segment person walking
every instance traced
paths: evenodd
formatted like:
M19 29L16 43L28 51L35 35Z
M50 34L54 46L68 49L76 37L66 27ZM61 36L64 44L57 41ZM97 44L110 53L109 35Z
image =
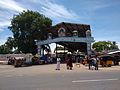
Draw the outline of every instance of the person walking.
M57 57L57 63L56 70L60 70L60 61L61 61L60 57Z
M69 54L66 60L66 65L68 70L72 70L73 65L72 62L73 64L71 56Z
M69 61L68 57L65 58L66 62L66 66L68 70L69 68Z
M68 69L72 70L73 64L72 63L72 59L69 59L69 66L70 68Z
M91 70L92 64L93 66L92 57L90 55L88 59L89 61L89 70Z
M95 70L98 70L98 67L99 59L100 58L96 57L96 61Z
M98 70L98 61L96 56L95 55L92 59L94 68L96 70Z
M95 56L91 56L89 60L89 70L92 70L90 69L94 70L95 69L96 71L96 61L97 63Z

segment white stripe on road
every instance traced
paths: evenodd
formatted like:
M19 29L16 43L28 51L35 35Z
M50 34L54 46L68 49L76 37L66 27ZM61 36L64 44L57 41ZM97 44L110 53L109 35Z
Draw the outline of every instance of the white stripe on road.
M114 79L102 79L90 80L81 80L71 81L75 83L84 82L91 82L104 81L111 81L120 80L116 78Z
M23 77L25 75L20 74L22 75L4 75L4 77Z

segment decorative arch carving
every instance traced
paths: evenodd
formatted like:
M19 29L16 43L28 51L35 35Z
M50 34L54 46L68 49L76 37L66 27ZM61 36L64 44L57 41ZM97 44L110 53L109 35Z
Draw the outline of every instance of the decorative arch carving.
M52 39L52 33L48 33L48 39Z
M88 30L86 32L86 37L91 37L91 32L92 31Z
M76 30L73 31L73 36L78 36L78 31Z
M58 31L58 36L61 37L65 36L66 30L64 28L60 28Z

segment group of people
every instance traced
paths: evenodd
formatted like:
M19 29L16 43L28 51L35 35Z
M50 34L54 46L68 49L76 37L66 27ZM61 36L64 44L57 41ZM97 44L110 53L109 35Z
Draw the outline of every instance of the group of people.
M69 56L65 58L66 60L66 66L67 70L72 70L73 64L73 62L71 58L69 57L71 56ZM57 63L56 70L60 70L60 64L61 58L59 57L57 57Z
M98 70L98 65L99 59L95 56L91 56L89 59L89 70ZM66 63L66 69L68 70L72 70L73 66L73 61L71 57L69 56L68 55L65 59ZM60 66L61 58L59 57L57 57L57 63L56 70L60 70ZM81 63L81 62L80 61L80 63Z
M93 69L98 70L98 65L99 59L95 56L91 56L89 60L89 70L95 70Z

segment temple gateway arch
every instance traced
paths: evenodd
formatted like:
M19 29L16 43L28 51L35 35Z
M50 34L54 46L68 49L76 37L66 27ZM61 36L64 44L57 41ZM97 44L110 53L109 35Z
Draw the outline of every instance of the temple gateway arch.
M68 49L72 51L80 50L78 51L83 52L87 54L88 55L92 54L91 53L91 43L94 42L94 38L92 36L90 26L91 25L83 24L70 23L63 22L58 24L54 26L53 26L47 30L48 34L46 40L38 40L36 43L36 44L38 48L38 55L41 56L43 54L42 51L43 50L41 46L44 45L54 43L67 47L67 49Z

